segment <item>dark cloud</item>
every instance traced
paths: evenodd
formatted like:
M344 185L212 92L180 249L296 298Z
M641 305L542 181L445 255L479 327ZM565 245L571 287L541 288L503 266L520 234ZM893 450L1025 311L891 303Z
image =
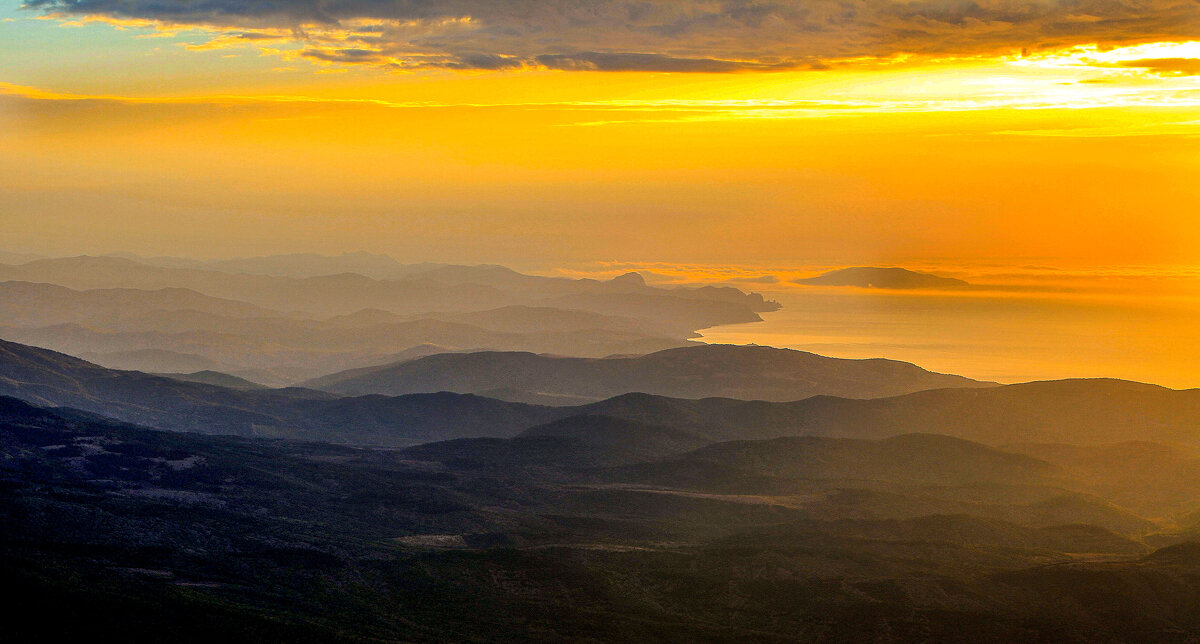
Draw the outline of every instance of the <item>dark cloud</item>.
M252 41L272 40L279 38L276 35L258 32L241 32L237 33L231 34L232 37L239 40Z
M526 65L520 58L490 54L470 54L458 57L455 61L441 65L448 68L490 70L520 69Z
M582 52L574 54L552 54L536 56L535 60L538 65L551 69L578 71L641 71L715 73L780 69L795 69L798 65L790 63L765 63L754 61L738 61L701 58L674 57L661 54Z
M839 60L907 54L945 56L1025 52L1082 44L1120 45L1140 42L1200 39L1200 0L28 0L24 6L46 13L124 19L141 19L208 27L225 36L284 30L307 45L304 56L334 62L377 62L399 66L489 69L540 67L569 70L730 72L823 68ZM375 55L347 53L362 49ZM1154 64L1141 67L1156 73Z
M349 63L358 63L379 62L383 59L378 51L366 49L342 48L344 49L308 49L301 52L301 56L312 59L326 62Z

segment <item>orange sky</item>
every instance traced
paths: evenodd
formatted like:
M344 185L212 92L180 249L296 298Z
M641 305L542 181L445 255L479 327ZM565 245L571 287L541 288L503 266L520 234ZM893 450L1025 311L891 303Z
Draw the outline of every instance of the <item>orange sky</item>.
M898 20L895 32L854 30L808 41L778 25L802 18L779 9L773 21L723 13L720 29L688 12L688 36L650 36L643 17L625 26L602 14L614 50L564 56L552 44L569 39L575 48L605 44L560 17L482 11L509 31L438 23L415 36L392 17L385 31L366 17L341 16L339 26L309 27L302 39L272 15L126 15L97 1L85 16L52 1L47 8L0 5L0 82L0 202L8 249L52 253L130 251L151 254L225 255L363 249L419 260L570 263L597 260L701 262L872 263L917 259L1052 258L1079 263L1200 263L1200 145L1200 48L1184 24L1167 31L1179 3L1162 2L1160 22L1100 15L1095 32L1064 43L1053 13L995 17L983 28L945 18L924 43L900 36L913 17L868 1L863 7ZM505 37L540 21L561 31L557 40ZM847 41L871 55L850 58ZM1029 37L1043 44L1020 52Z

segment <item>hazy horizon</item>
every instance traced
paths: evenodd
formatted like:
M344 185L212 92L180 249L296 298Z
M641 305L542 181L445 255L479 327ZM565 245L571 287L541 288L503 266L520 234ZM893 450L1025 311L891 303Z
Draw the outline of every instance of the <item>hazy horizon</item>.
M565 267L540 264L540 270L524 270L528 274L555 277L611 279L627 272L639 272L651 285L672 286L725 285L759 293L784 305L781 311L762 313L763 321L725 325L699 330L701 342L760 345L799 349L837 358L886 358L910 362L934 371L1005 383L1068 378L1114 378L1146 382L1174 388L1200 388L1199 355L1190 341L1200 312L1200 270L1189 266L1061 266L918 261L889 264L967 281L973 288L960 290L822 287L800 284L795 281L845 266L827 263L790 266L686 264L611 261L581 263ZM299 253L329 259L366 254L354 250L330 255ZM403 264L410 263L385 254L368 257ZM116 252L107 255L147 260L135 254ZM181 257L186 261L203 262L214 258Z

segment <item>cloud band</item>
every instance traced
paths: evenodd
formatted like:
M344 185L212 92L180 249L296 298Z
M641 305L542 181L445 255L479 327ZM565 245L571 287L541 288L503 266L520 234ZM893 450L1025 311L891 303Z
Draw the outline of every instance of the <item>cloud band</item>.
M1200 0L482 0L29 0L24 6L47 14L115 20L144 20L209 29L217 46L277 40L301 44L300 56L325 63L385 65L401 69L431 68L497 70L528 68L601 71L737 72L824 68L847 61L909 55L934 57L991 55L1095 43L1112 45L1200 39Z

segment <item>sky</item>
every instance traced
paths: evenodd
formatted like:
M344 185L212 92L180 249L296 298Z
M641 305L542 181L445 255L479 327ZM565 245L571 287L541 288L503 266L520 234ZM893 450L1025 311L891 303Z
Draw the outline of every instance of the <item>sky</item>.
M287 252L383 251L401 259L555 265L601 261L792 265L927 262L1052 262L1063 265L1200 264L1200 3L1195 0L637 0L0 0L0 206L5 250L50 254L126 252L216 257Z

